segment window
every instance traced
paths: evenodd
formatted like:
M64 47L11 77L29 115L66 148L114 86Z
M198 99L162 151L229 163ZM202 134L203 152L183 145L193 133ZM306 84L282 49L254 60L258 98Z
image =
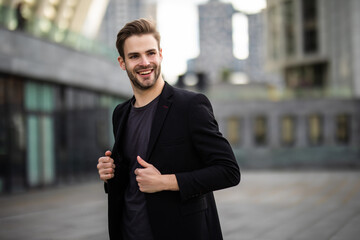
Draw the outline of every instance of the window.
M267 120L265 116L257 116L255 117L254 126L254 141L257 146L261 146L266 145L267 139Z
M39 186L45 184L52 184L55 180L55 123L53 115L52 116L55 106L54 86L48 84L33 82L30 81L25 83L25 106L28 113L26 120L27 127L26 130L27 143L26 162L27 160L26 169L27 182L30 187Z
M5 95L6 97L5 93L6 89L5 91L5 79L4 79L0 77L0 106L1 106L5 105L5 99L6 101Z
M308 134L310 145L319 145L322 143L323 139L323 117L317 114L313 114L308 117Z
M66 88L65 91L66 107L70 109L93 109L99 106L100 104L100 95L96 93L84 89L72 88Z
M315 0L303 0L302 2L303 30L303 49L305 53L312 53L317 52L318 48L318 41L317 10L317 1Z
M14 77L10 77L6 85L6 90L7 92L5 93L6 101L13 106L15 106L22 107L23 103L23 95L24 85L22 80Z
M286 146L290 146L294 144L295 142L295 121L295 117L290 115L286 115L288 116L283 116L281 119L281 143Z
M2 117L0 119L0 155L5 155L7 153L8 149L7 145L8 145L7 141L8 135L8 128L7 123L5 117ZM0 111L0 112L2 115L3 116L4 113Z
M268 12L268 20L269 26L268 24L269 30L269 43L268 53L271 59L275 60L278 59L279 55L279 49L278 47L280 34L279 31L279 26L278 21L279 23L278 8L275 6L270 6Z
M237 117L229 117L227 121L227 138L231 145L238 145L240 142L240 122L241 120Z
M25 105L27 110L34 111L52 112L53 111L55 107L54 90L52 86L46 84L42 84L33 82L27 82L25 86Z
M340 114L336 116L336 125L335 138L337 143L342 144L347 144L350 142L351 124L350 122L351 118L348 114Z
M316 64L299 66L295 67L290 67L285 69L285 79L287 87L295 89L296 88L322 88L325 86L326 80L326 66L328 66L324 63L318 63Z
M4 155L7 151L7 144L8 146L7 140L8 132L6 108L6 79L1 76L0 77L0 116L1 114L0 121L0 155ZM0 164L4 169L4 165ZM0 187L0 194L1 192L1 185ZM0 178L1 180L1 175Z
M96 141L97 145L99 148L100 149L106 150L110 144L109 134L108 124L106 120L108 119L104 117L104 119L97 119L97 121L95 123L95 127Z
M283 10L284 22L285 42L285 51L287 56L292 56L295 52L295 23L294 8L294 4L292 0L288 0L288 1L283 2Z

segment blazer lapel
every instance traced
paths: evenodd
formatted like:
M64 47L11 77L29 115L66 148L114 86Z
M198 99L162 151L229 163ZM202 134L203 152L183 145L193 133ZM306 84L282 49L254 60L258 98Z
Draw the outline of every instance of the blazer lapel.
M156 142L160 133L165 120L168 113L171 107L172 102L173 88L165 82L165 84L159 100L158 104L153 121L150 136L147 152L146 159L146 161L149 161L151 155Z

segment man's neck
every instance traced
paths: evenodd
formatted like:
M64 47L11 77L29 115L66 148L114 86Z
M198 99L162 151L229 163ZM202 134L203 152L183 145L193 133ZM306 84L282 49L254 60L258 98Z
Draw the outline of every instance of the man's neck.
M161 78L159 78L156 82L154 86L149 89L145 90L143 90L137 89L133 87L135 99L136 99L134 106L134 107L139 108L137 107L142 107L148 104L161 94L162 91L165 84L164 80Z

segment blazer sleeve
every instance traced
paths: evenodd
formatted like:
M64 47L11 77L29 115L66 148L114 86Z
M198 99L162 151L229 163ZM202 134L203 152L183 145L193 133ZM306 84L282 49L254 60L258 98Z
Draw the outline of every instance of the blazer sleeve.
M183 200L186 200L213 191L237 185L240 181L240 170L229 142L223 137L219 130L218 125L214 117L212 107L208 99L203 94L197 94L192 100L189 107L188 118L188 124L191 137L192 143L196 152L199 157L200 164L203 168L189 172L180 173L176 174L181 196Z

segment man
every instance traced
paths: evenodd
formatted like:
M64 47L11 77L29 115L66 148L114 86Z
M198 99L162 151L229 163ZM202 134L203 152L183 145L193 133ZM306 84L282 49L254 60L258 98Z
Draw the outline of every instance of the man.
M230 145L220 133L209 101L204 95L174 88L164 81L161 74L162 49L160 47L160 36L152 22L144 19L139 19L125 25L118 34L116 45L120 55L118 59L121 68L127 72L134 94L133 98L117 106L113 114L113 130L115 142L112 152L108 151L98 161L98 170L101 179L105 181L105 190L108 194L108 214L110 239L150 239L154 240L169 239L197 240L222 239L222 235L214 198L213 191L237 185L240 180L239 168Z

